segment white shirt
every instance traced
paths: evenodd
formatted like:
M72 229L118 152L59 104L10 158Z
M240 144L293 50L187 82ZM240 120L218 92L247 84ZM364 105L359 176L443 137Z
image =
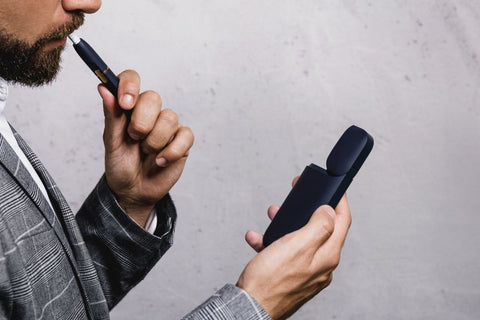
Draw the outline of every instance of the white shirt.
M4 114L4 110L6 105L6 100L8 96L8 87L6 81L0 78L0 132L17 155L20 159L25 167L28 171L40 189L42 193L52 209L53 211L53 207L48 196L48 194L40 178L32 166L19 146L9 125L6 119Z
M47 192L45 187L40 178L32 166L19 146L14 136L11 128L8 123L4 114L4 110L6 105L6 101L8 96L8 86L6 81L0 77L0 132L17 155L36 183L47 201L52 209L53 211L53 207L51 203ZM157 216L154 209L147 220L145 228L149 233L153 234L156 228L157 224Z

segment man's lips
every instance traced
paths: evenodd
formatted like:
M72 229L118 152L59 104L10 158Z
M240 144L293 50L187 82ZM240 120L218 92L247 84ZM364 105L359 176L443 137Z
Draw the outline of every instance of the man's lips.
M66 44L66 37L62 37L64 38L60 38L49 40L51 41L46 42L42 49L44 50L42 51L49 51Z

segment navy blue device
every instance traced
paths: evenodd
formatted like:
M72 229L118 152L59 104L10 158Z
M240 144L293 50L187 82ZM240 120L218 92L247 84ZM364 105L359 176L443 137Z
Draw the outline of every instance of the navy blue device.
M75 50L82 59L95 74L98 78L116 98L118 89L119 79L89 44L83 39L79 39L80 41L75 43L75 41L73 46Z
M75 36L68 37L72 40L74 49L78 54L81 58L94 73L97 77L116 98L117 98L119 79L114 73L96 52L86 41L82 39ZM133 110L124 110L124 112L129 119Z
M364 130L355 126L351 126L344 133L335 145L327 159L327 170L324 169L314 164L307 166L296 183L280 208L277 214L265 232L263 241L265 247L286 234L290 233L299 229L306 225L314 211L322 205L327 204L335 208L366 159L373 147L374 141L372 137Z

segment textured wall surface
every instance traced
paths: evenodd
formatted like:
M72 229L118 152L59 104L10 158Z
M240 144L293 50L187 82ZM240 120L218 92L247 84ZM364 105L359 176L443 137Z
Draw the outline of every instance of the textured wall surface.
M89 18L79 33L95 47L117 73L126 68L136 69L143 76L143 89L155 89L162 95L165 106L174 109L196 134L196 143L181 181L171 190L179 211L175 245L147 277L112 313L112 319L178 319L227 282L234 282L254 253L242 239L247 229L264 230L268 224L266 209L272 203L280 204L289 190L291 178L311 162L324 166L327 154L345 128L354 123L368 130L376 139L375 148L348 192L354 220L333 284L291 318L295 319L480 319L480 212L480 147L480 1L394 1L244 0L240 1L106 0L101 11ZM7 111L10 120L42 158L74 208L78 208L103 171L102 112L95 79L69 47L64 54L63 70L55 84L41 89L12 88Z

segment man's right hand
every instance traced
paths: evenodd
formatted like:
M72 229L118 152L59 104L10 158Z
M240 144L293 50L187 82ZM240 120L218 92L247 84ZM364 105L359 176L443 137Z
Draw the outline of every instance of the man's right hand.
M119 204L131 218L143 227L156 203L162 199L179 179L194 141L193 132L187 127L182 126L179 122L177 114L171 110L162 108L162 102L160 96L154 91L140 92L140 76L134 70L126 70L118 75L119 79L118 100L110 93L104 85L99 85L99 92L103 100L105 119L104 141L105 149L105 172L107 184L116 196ZM132 110L130 122L123 110Z
M296 231L286 235L273 243L265 249L261 246L261 235L253 232L247 233L246 238L250 245L259 252L255 258L251 260L242 273L236 285L243 289L253 297L273 319L286 319L295 312L305 303L330 284L332 280L332 273L339 263L341 250L351 223L351 216L346 196L344 196L339 203L335 211L329 206L322 206L315 211L307 225ZM269 215L272 219L279 208L272 206L269 210Z

